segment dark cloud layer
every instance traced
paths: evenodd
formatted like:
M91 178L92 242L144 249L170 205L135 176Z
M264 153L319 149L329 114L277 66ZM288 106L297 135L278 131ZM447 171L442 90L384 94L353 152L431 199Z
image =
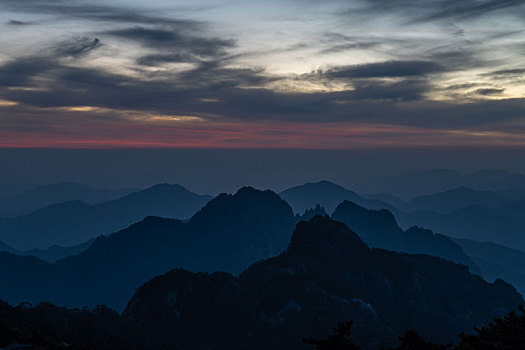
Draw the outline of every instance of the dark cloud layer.
M170 30L154 28L136 27L105 32L104 34L117 37L123 39L138 42L145 46L163 51L172 52L171 54L166 55L153 55L144 60L149 63L169 62L169 58L174 58L176 62L183 58L191 61L191 55L207 57L213 57L223 55L226 50L235 46L235 41L230 39L212 38L199 37L191 34L183 30Z
M45 57L39 57L27 57L21 58L8 62L0 67L0 86L9 87L23 86L31 84L31 80L39 74L48 71L56 66L56 63Z
M304 74L270 73L266 67L246 64L243 59L269 54L263 50L246 53L235 35L228 36L212 29L211 23L128 7L89 4L85 2L58 0L0 0L0 6L12 12L89 24L85 33L75 34L68 39L49 38L48 49L6 60L0 66L0 108L9 111L9 118L0 121L13 130L35 130L44 123L68 125L72 107L104 111L95 113L91 117L126 124L135 122L124 115L129 111L138 111L148 115L194 116L209 122L274 122L302 124L311 123L367 123L371 125L395 125L452 131L493 125L500 130L516 132L510 125L523 121L525 102L520 98L496 100L512 91L511 79L517 80L525 71L517 65L505 66L505 58L484 56L487 39L501 33L466 39L460 22L510 10L513 16L522 12L524 2L512 0L428 0L363 0L364 7L340 12L333 18L358 16L375 20L388 13L388 18L412 26L445 21L451 39L424 37L415 32L401 38L392 33L362 33L354 35L321 31L319 36L297 43L290 43L277 53L295 54L296 50L307 50L312 42L314 56L340 55L335 64L306 65L314 71ZM126 59L112 65L85 65L90 59L102 57L106 49L112 52L104 59L111 61L111 55L121 55ZM474 73L475 82L448 75L481 68L489 73ZM366 57L367 64L344 64L358 61L352 55L357 52L379 52ZM30 22L12 20L8 26L21 26ZM453 100L432 100L433 94ZM281 130L281 135L292 134L291 130ZM280 130L270 130L273 136L278 135ZM43 118L34 118L38 110ZM338 2L342 8L349 2Z
M525 11L524 3L520 0L464 0L460 1L452 0L401 0L397 1L381 0L364 0L370 6L361 11L377 13L394 12L392 11L403 13L405 18L409 21L415 22L448 20L467 19L472 19L502 10ZM346 13L348 15L354 15L356 11L351 10Z
M74 38L66 42L61 43L56 50L56 54L60 56L75 56L75 57L84 55L102 46L101 42L98 38L80 37L78 38Z
M422 95L429 88L425 81L407 79L392 83L372 80L362 80L355 82L352 90L327 93L293 93L277 92L262 88L243 88L239 86L249 81L259 82L265 79L261 72L228 70L224 68L212 68L202 72L196 70L185 78L183 74L180 79L190 81L210 81L188 88L185 83L178 87L171 81L146 81L93 69L67 67L57 63L37 64L43 60L26 60L22 63L9 63L0 70L4 74L13 69L10 85L28 85L35 74L46 74L53 77L53 81L43 92L37 89L5 90L1 92L3 97L21 104L12 108L13 113L28 106L43 108L54 108L84 106L91 106L121 110L140 110L155 114L194 115L225 120L275 120L294 122L330 122L359 121L446 128L488 125L506 120L518 120L523 117L525 102L519 99L495 101L481 101L463 104L426 101ZM477 92L487 95L502 91L483 90Z
M96 5L84 2L63 0L0 0L0 6L4 7L12 11L42 15L51 15L74 19L80 19L105 22L163 25L188 29L193 28L197 30L204 24L197 21L165 17L153 12L138 8Z
M330 70L324 73L327 77L334 78L377 78L400 77L406 77L423 76L429 74L443 72L446 70L437 63L428 61L388 61L386 62L374 63L368 64L349 66L338 67Z
M9 25L14 26L21 26L28 25L31 23L17 20L10 20L8 23Z
M498 95L504 92L505 90L506 89L488 88L485 88L481 89L477 89L476 92L477 94L485 96Z

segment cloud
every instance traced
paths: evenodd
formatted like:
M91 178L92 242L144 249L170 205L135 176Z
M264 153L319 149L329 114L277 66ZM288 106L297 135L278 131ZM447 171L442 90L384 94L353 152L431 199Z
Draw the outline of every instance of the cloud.
M17 20L10 20L7 24L11 25L12 26L23 26L32 24L30 22L26 22Z
M188 63L201 62L197 58L192 55L188 53L170 53L166 54L151 54L139 57L137 60L137 64L145 66L157 66L162 65L168 63Z
M494 78L499 79L515 77L523 77L525 74L525 68L521 69L513 69L499 70L483 74L483 76L493 77Z
M198 21L167 17L160 15L157 12L142 8L96 5L74 0L69 1L65 0L48 0L44 1L36 0L0 0L0 5L9 10L22 13L59 16L64 18L79 19L113 23L126 23L164 25L168 25L172 27L184 28L188 30L193 28L198 29L204 25Z
M31 80L38 75L56 67L56 63L50 59L45 57L27 57L23 58L18 58L15 60L8 62L0 67L0 86L9 87L13 87L29 85L31 84Z
M326 77L339 79L342 78L377 78L400 77L406 77L423 76L435 73L443 72L446 70L437 63L429 61L388 61L376 63L348 66L342 66L335 68L333 68L323 73Z
M58 56L65 57L71 56L76 57L88 54L90 52L98 48L102 45L101 41L97 38L81 37L77 37L64 42L59 44L57 50L56 48L56 53Z
M377 38L370 38L354 37L345 35L338 33L329 32L324 34L320 41L321 44L326 47L319 51L322 54L329 54L342 52L350 50L357 50L370 49L381 45L385 42Z
M498 95L504 92L505 90L506 89L490 88L481 88L483 89L478 89L475 91L478 95L487 96Z
M178 55L153 56L153 60L145 58L148 63L152 63L166 61L170 56L178 60L185 56L189 58L189 55L193 55L205 57L214 57L220 55L224 55L225 50L235 47L235 41L227 39L198 37L181 30L170 30L140 27L133 27L105 32L104 34L114 36L123 39L138 42L145 46L156 49L171 52L177 52Z
M476 16L519 7L515 0L506 5L496 1L468 0L464 3L447 0L416 1L361 0L366 6L360 10L373 27L354 32L343 25L340 33L326 32L324 25L313 36L310 29L295 38L292 24L289 40L281 45L273 35L254 49L243 46L248 39L257 44L259 36L242 35L237 42L235 32L212 31L209 22L168 16L159 11L126 7L90 5L85 2L51 0L0 1L0 5L24 14L52 16L58 20L74 20L80 29L68 40L53 38L37 54L15 57L0 64L0 100L7 102L1 106L3 113L9 109L10 127L35 131L45 122L66 129L76 115L82 114L82 122L107 120L123 130L138 128L135 115L163 116L152 120L175 121L168 116L193 116L204 123L234 123L244 124L287 123L294 124L323 123L415 126L431 130L492 126L504 129L507 125L523 123L524 99L494 100L515 91L502 82L524 74L520 68L503 70L497 67L520 67L519 63L505 62L505 47L498 47L498 59L488 59L494 34L485 29L473 36L461 24L469 10ZM286 74L282 66L295 68L295 62L311 73ZM424 26L429 32L418 32L419 26ZM430 23L416 21L426 17ZM446 25L436 25L436 21L445 21ZM348 6L348 2L339 2L340 6ZM451 27L449 20L458 18ZM452 101L437 100L438 96ZM50 25L49 33L56 34ZM124 41L127 45L113 45ZM109 52L115 56L101 56Z
M521 11L525 10L523 1L519 0L484 0L480 1L474 0L464 0L460 1L444 0L441 3L442 8L436 7L432 13L425 17L421 18L422 21L427 20L432 20L452 18L470 18L485 15L500 10L511 9Z
M24 72L24 81L13 81L20 85L29 85L35 89L1 89L0 94L4 99L19 103L10 110L42 109L42 115L53 120L53 108L89 106L114 110L135 110L154 115L192 115L206 120L223 121L261 121L268 120L299 123L318 122L350 122L361 121L374 124L410 125L433 128L469 127L502 123L506 120L522 120L525 100L477 101L464 104L427 101L423 95L431 89L425 80L415 79L403 79L395 82L373 79L359 79L350 90L331 92L302 93L298 92L278 92L263 88L247 88L242 85L250 83L260 87L266 78L263 71L237 70L214 66L201 70L195 70L192 74L175 76L168 80L147 80L110 73L102 70L63 66L58 63L35 64L44 60L25 59ZM32 81L32 74L45 74L52 81L47 81L44 89L38 89L40 80ZM14 66L11 62L0 69L3 73Z
M494 13L504 10L513 10L508 12L513 15L521 13L525 10L523 1L519 0L464 0L460 1L450 0L429 0L425 1L415 0L401 0L397 1L379 0L365 0L365 3L369 5L359 10L354 9L346 11L345 15L353 15L357 13L390 13L394 12L401 13L403 18L407 19L407 22L420 22L451 20L458 19L467 20Z

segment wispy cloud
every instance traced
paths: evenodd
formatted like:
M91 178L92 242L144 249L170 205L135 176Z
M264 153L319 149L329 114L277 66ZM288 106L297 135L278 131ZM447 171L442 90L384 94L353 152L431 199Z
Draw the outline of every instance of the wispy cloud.
M416 1L365 0L316 2L315 17L306 6L294 7L293 17L281 14L283 6L250 3L234 4L221 12L221 7L202 13L180 12L167 1L159 6L126 7L110 1L90 4L74 0L18 1L0 0L0 6L8 13L3 27L29 43L33 33L39 37L21 50L15 39L3 38L14 50L0 53L0 128L5 135L19 135L17 145L33 139L50 146L62 142L66 145L116 145L129 146L135 136L141 145L175 147L203 145L214 147L233 145L240 147L308 147L308 138L315 139L311 147L338 148L402 144L415 145L440 142L436 134L462 145L459 134L478 145L481 135L496 143L496 136L485 133L490 128L498 131L499 145L506 136L516 144L516 125L522 123L525 97L522 66L517 51L522 43L519 34L525 27L515 19L524 13L522 1L468 0L461 2L446 0ZM478 20L490 22L500 15L508 16L510 22L481 28ZM71 33L64 32L65 24L76 23ZM8 136L6 144L15 145L15 138ZM216 138L209 142L203 140L211 135ZM270 19L273 26L263 26ZM169 139L180 138L180 143Z

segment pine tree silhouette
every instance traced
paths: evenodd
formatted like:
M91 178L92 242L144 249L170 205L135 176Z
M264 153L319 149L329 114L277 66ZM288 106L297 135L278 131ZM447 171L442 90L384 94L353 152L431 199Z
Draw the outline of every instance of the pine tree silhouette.
M522 305L518 307L519 313L512 311L503 318L497 318L487 326L480 328L475 328L476 334L472 335L460 334L461 341L455 349L460 350L506 350L510 349L515 350L525 350L525 309Z
M416 332L412 330L406 330L403 336L399 337L400 346L396 348L390 350L447 350L452 348L452 345L447 345L435 344L427 341L423 338Z
M318 339L306 338L302 341L315 346L317 350L358 350L361 348L356 345L349 339L353 323L351 320L346 322L340 322L333 330L333 334L328 334L324 339Z

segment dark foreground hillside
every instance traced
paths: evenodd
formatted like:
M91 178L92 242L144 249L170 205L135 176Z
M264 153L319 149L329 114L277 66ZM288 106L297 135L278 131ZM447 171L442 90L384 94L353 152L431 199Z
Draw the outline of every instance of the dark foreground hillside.
M208 349L298 349L306 346L300 341L303 335L321 336L340 320L355 320L356 326L353 336L357 343L371 349L383 345L395 345L397 336L407 329L414 329L431 341L448 342L455 340L459 333L487 323L495 317L515 309L523 300L513 287L498 279L493 285L470 273L465 266L424 255L412 255L370 248L354 233L343 224L326 217L316 216L311 221L298 223L287 251L277 257L256 263L241 274L239 278L220 272L212 274L175 270L152 280L139 289L128 305L123 315L127 319L137 323L158 342L157 346L162 349L172 343L179 344L184 348Z

